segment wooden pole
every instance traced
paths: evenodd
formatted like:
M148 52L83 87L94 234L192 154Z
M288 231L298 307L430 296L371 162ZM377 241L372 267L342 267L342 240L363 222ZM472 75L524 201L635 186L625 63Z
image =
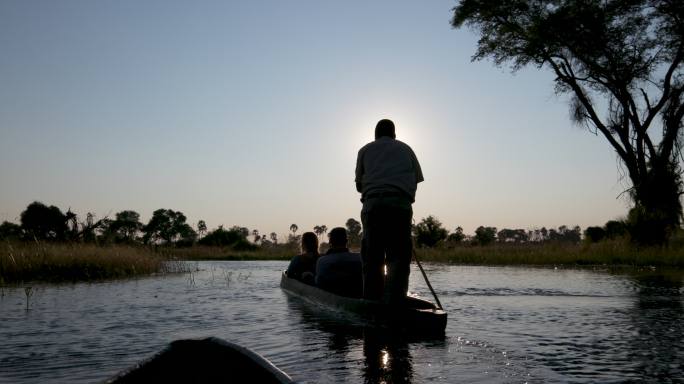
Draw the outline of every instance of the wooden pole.
M413 256L431 292L433 296L436 301L437 305L440 310L443 310L443 308L426 274L418 258L414 247L412 247Z

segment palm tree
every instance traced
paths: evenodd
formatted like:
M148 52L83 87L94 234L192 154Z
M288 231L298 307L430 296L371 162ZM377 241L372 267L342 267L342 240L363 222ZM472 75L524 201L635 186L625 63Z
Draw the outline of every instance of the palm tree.
M255 243L259 241L260 237L259 235L259 231L256 229L255 228L252 232L252 234L254 237L254 241Z
M323 230L323 226L316 225L315 227L314 225L313 232L320 238L324 231Z
M277 245L277 234L275 232L271 232L270 234L270 238L273 243Z
M292 231L294 236L295 235L296 237L296 233L298 229L298 226L295 224L291 224L290 229L291 233Z
M207 228L206 224L204 220L199 220L197 224L198 233L201 239L206 232L207 232Z

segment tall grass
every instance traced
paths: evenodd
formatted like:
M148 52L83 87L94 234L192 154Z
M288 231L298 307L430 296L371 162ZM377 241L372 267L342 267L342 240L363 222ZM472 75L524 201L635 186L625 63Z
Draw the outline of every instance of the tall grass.
M254 251L241 251L235 250L230 247L222 247L204 246L196 245L196 246L185 248L170 248L159 251L167 258L181 260L289 260L299 252L295 248L284 246L264 248L260 248Z
M580 245L556 243L534 244L497 244L486 246L474 246L466 245L449 248L418 248L416 252L421 261L427 261L479 265L529 265L552 266L616 266L639 267L656 266L672 268L684 268L684 242L672 242L669 246L661 247L637 248L627 240L621 239L592 244L584 243ZM261 248L255 251L236 251L229 248L195 246L188 248L162 250L166 257L182 260L290 260L298 251L294 247Z
M195 246L187 248L160 248L156 251L146 247L121 245L103 246L84 244L18 243L0 243L0 285L36 281L58 282L73 281L82 281L133 276L164 272L187 272L188 266L178 260L289 260L299 251L294 247L282 246L271 248L261 248L255 251L238 251L228 247ZM499 244L487 246L458 246L451 248L424 248L415 250L421 261L426 261L478 265L511 265L649 267L684 268L684 238L679 238L666 247L636 248L626 240L614 240L591 244L572 245L564 244L527 244L517 245Z
M487 265L539 265L588 266L592 265L613 266L629 266L638 267L655 266L673 268L684 268L684 247L677 244L666 247L636 247L624 240L612 240L591 244L572 245L568 244L528 244L514 245L500 244L488 246L462 246L446 249L418 249L417 254L421 260L464 264Z
M63 244L35 243L3 243L0 249L0 284L12 284L33 281L59 282L92 280L149 274L157 272L164 272L166 267L163 257L146 248L141 247L121 246L103 247L86 244Z

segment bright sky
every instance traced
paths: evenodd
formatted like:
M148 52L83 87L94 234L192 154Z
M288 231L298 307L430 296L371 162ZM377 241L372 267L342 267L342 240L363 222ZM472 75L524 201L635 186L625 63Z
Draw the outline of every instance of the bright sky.
M330 2L317 0L185 1L2 0L0 10L0 219L18 222L21 211L34 199L85 215L89 210L99 217L126 209L136 210L146 222L156 208L180 209L192 224L203 218L209 227L238 225L284 236L293 222L306 231L315 225L342 226L350 216L359 220L361 204L353 182L356 151L373 138L374 124L383 117L395 120L398 138L414 148L426 179L419 185L414 211L415 220L434 214L451 230L460 225L469 234L479 225L514 228L600 225L626 213L628 202L617 196L628 186L621 180L617 159L606 140L570 123L566 98L554 95L551 72L532 68L514 74L485 62L470 62L478 38L472 30L450 28L452 0L416 1L400 0Z

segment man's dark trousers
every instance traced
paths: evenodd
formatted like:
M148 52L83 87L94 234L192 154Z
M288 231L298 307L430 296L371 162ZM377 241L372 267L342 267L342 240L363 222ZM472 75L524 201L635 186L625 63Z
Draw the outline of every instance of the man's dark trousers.
M409 198L394 196L365 199L361 215L363 227L362 255L364 279L364 298L372 300L381 300L388 304L400 305L404 302L408 289L408 280L412 248L411 231L412 210ZM385 277L384 268L387 264L387 274Z

